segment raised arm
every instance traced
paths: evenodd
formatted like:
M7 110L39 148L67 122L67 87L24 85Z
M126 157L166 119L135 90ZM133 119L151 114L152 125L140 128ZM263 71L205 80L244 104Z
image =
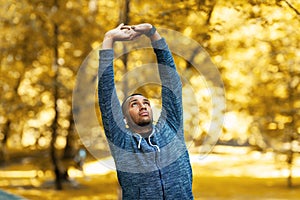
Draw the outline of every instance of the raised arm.
M162 108L163 108L161 117L166 120L171 127L177 132L179 128L183 128L183 122L182 99L182 84L179 75L178 75L173 57L164 38L161 39L153 42L152 41L152 45L157 58L159 73L162 84Z
M143 23L145 24L141 24L133 26L132 27L136 32L147 35L151 41L155 53L157 57L158 66L160 78L162 83L162 105L163 109L161 118L166 119L170 126L176 130L181 126L183 122L182 101L182 86L180 78L176 70L176 67L172 55L164 38L162 38L156 29L152 25L148 23Z
M137 37L129 26L124 26L124 24L120 24L117 28L111 30L106 33L102 44L102 48L99 53L99 59L98 82L98 99L102 117L103 124L107 138L112 142L116 144L117 143L122 142L122 136L117 134L122 133L121 128L126 126L123 122L123 114L121 110L120 104L116 93L114 80L114 76L113 63L114 55L113 46L115 41L124 41L131 40L135 37Z

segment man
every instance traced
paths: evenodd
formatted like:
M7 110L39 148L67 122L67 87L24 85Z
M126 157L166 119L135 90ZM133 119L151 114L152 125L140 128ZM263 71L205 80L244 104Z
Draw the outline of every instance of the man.
M113 157L116 164L118 179L122 189L122 198L126 200L144 199L165 200L163 199L178 200L193 199L192 188L192 172L188 152L184 141L183 126L182 95L181 91L182 87L179 75L177 74L176 69L172 55L165 41L151 24L146 23L133 26L129 26L122 24L106 33L103 41L102 48L99 53L100 57L98 77L98 95L104 129L111 151ZM114 56L113 45L115 41L130 41L144 34L149 38L157 58L159 73L162 85L162 112L156 125L151 124L153 121L151 105L149 100L141 94L134 94L126 98L121 106L117 97L114 80L113 61Z

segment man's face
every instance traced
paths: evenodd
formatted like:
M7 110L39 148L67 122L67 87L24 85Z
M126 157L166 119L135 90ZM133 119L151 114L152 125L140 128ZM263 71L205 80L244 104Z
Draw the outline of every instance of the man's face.
M142 126L146 126L152 123L153 117L152 111L151 107L150 102L148 99L141 95L134 95L127 100L126 104L128 111L129 117L132 119L127 119L127 122L133 122L137 125Z

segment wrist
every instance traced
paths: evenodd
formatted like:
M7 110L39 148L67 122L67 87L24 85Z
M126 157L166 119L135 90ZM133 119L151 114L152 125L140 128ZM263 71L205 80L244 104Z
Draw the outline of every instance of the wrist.
M144 34L148 37L150 38L152 36L157 32L155 26L151 25L149 26L151 26L150 30L149 30L145 33Z
M156 31L153 35L149 37L152 43L153 42L159 40L162 38L158 32Z
M109 36L105 36L103 40L102 47L102 49L109 49L113 48L114 40L113 38Z
M105 32L104 39L105 40L114 40L112 32L111 34L110 31L106 33Z

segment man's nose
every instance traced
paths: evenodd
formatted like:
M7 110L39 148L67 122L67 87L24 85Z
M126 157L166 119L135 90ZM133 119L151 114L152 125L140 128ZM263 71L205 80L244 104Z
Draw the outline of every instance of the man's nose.
M140 109L146 109L146 105L142 103L141 105L140 103Z

